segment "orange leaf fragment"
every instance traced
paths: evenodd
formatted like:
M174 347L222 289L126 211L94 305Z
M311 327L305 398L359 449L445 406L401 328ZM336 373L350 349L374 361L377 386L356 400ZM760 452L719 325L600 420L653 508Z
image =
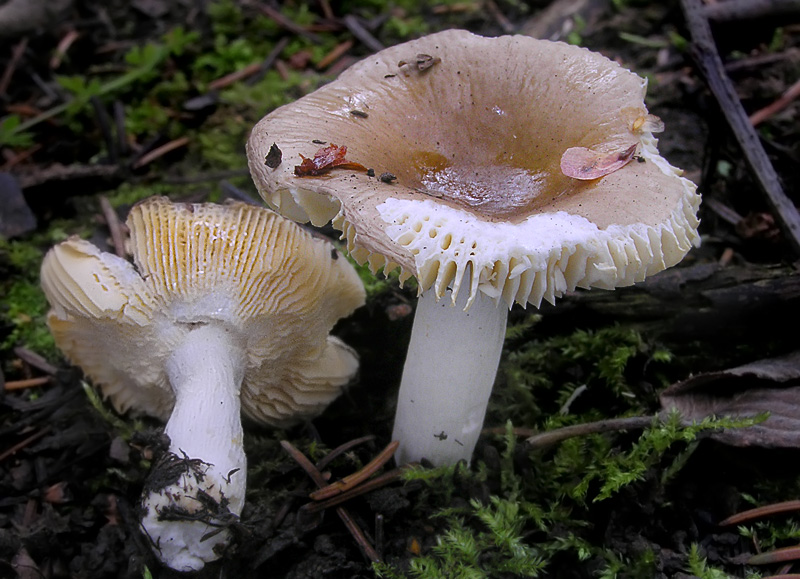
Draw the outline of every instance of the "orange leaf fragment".
M636 151L637 145L635 144L620 152L600 153L584 147L572 147L566 150L562 156L560 163L562 173L566 176L581 180L593 180L607 175L620 169L630 162Z
M317 176L327 173L335 168L340 168L365 171L368 169L359 163L348 161L345 157L348 147L331 144L329 146L321 148L317 151L312 160L300 154L302 159L302 163L294 168L294 172L296 176Z

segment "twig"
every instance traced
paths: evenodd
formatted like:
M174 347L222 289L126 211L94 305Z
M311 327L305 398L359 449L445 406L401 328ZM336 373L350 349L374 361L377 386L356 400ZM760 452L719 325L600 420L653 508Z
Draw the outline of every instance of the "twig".
M201 183L206 182L217 181L224 179L249 175L249 171L246 167L242 169L236 169L186 176L166 177L163 179L164 183L174 185L181 185Z
M4 386L4 391L9 391L20 390L45 385L53 381L51 376L40 377L20 380L10 381L6 382Z
M19 164L25 161L43 148L42 144L38 143L22 151L14 154L0 167L0 171L6 171Z
M356 486L370 477L387 462L389 461L396 451L399 445L399 441L393 441L388 445L366 465L358 471L324 487L314 492L310 493L310 498L316 501L323 500L347 491Z
M326 68L331 64L337 60L349 50L353 47L354 43L353 39L348 39L335 47L317 63L316 68L318 70L322 70Z
M36 368L45 373L50 375L54 375L58 372L58 368L49 363L41 355L21 346L14 348L14 354L31 366Z
M229 86L234 83L258 73L262 67L262 61L258 61L248 65L243 68L219 78L209 83L208 88L211 90L217 90Z
M16 68L26 49L28 44L28 36L24 37L14 46L11 57L0 79L0 95L5 95L6 92Z
M800 558L800 546L794 546L777 549L764 553L760 553L749 558L746 563L749 565L762 565L796 560ZM780 577L788 577L784 575Z
M515 32L515 26L503 13L493 0L484 0L483 5L492 16L505 33L508 34Z
M728 0L706 5L703 10L704 17L718 22L727 21L747 20L760 17L769 16L795 14L800 12L800 1L796 0Z
M709 24L704 15L703 6L700 0L680 0L687 24L692 36L697 65L705 77L721 108L759 184L782 226L795 253L800 254L800 213L784 192L777 174L768 157L753 126L749 120L732 83L724 72L724 66L716 48Z
M391 482L397 480L408 467L404 466L389 471L342 493L323 500L316 500L301 507L304 511L311 513L316 513L350 500L351 499L376 489L381 488ZM322 490L329 487L324 487Z
M368 48L374 52L378 52L384 48L383 44L370 33L361 23L357 17L351 14L349 14L344 17L343 21L348 30L363 44Z
M277 23L281 27L295 34L302 36L316 44L321 44L322 40L319 36L306 30L305 28L292 21L277 10L266 4L260 4L259 9L268 17Z
M613 431L648 428L653 423L654 417L650 416L639 416L626 418L610 419L564 427L534 435L528 438L526 442L531 449L540 449L574 437Z
M365 436L351 440L337 447L331 451L316 464L317 469L321 471L325 469L335 458L349 451L356 446L369 442L375 439L375 435L365 435Z
M118 99L113 102L113 114L117 140L117 147L118 151L121 156L126 156L129 150L129 147L127 139L127 131L125 123L125 113L124 104Z
M81 35L74 29L70 29L59 42L53 55L50 60L49 67L54 70L58 68L70 47Z
M713 198L707 198L703 200L704 205L712 210L723 220L730 224L735 226L742 221L743 217L732 208Z
M33 434L7 449L0 454L0 463L20 450L46 435L50 431L51 427L46 425L43 429Z
M781 514L800 512L800 500L792 500L754 508L738 513L731 516L718 523L721 526L731 526L752 521L759 518Z
M223 179L218 182L218 184L224 193L225 193L230 197L249 204L252 205L261 205L259 203L246 193L228 181Z
M112 129L112 125L110 117L102 102L98 97L94 95L90 97L90 102L95 112L96 117L108 151L108 156L111 163L114 164L118 161L117 148Z
M363 532L344 507L336 507L337 514L355 539L369 560L374 563L382 562L381 558L369 542ZM321 488L327 484L324 478L318 469L311 463L309 459L293 446L290 442L284 440L279 443L305 471L317 486Z
M800 80L798 80L776 100L770 104L762 108L750 115L749 119L752 125L756 126L773 115L788 107L794 100L800 97Z
M108 200L106 196L100 194L99 199L102 212L110 233L116 255L123 258L126 256L124 239L119 218L116 212Z
M139 158L133 165L133 169L138 169L148 164L172 151L185 146L190 142L189 137L180 137L152 150Z
M265 74L275 63L277 59L289 43L289 38L285 36L280 38L268 55L262 62L259 72L248 79L246 84L253 84L259 81Z

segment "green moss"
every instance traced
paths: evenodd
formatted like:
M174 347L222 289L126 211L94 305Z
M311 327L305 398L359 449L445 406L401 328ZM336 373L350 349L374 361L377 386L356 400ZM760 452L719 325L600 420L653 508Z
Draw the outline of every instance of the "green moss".
M4 295L3 306L0 310L0 323L8 328L8 332L0 342L0 349L8 349L22 345L52 360L57 357L57 352L52 338L46 326L45 317L49 307L38 281L40 264L44 253L33 241L8 241L0 238L0 270L6 270L5 280L0 285L0 292Z

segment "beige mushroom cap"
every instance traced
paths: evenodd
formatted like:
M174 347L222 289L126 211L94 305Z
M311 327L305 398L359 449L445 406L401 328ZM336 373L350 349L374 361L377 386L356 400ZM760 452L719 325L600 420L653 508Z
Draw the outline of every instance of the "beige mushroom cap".
M164 198L152 198L135 206L128 217L135 267L125 260L101 251L89 242L73 238L53 248L42 263L42 285L52 308L47 319L57 345L74 364L80 365L120 412L132 409L167 420L175 400L165 372L165 361L194 325L210 323L222 325L244 349L247 360L241 394L243 414L265 424L282 425L318 414L353 376L359 363L353 351L329 333L334 323L364 303L364 289L354 269L327 243L269 210L244 204L174 204Z
M416 275L421 292L432 287L439 297L452 287L454 300L465 280L472 300L478 290L499 301L538 305L577 287L612 288L633 283L680 261L698 239L696 214L700 201L695 186L658 154L643 100L647 81L599 54L575 46L520 36L486 38L451 29L386 49L352 66L335 81L306 96L267 115L254 127L248 145L249 166L258 190L268 203L292 219L320 224L332 220L342 231L353 257L377 270L401 267L401 279ZM601 155L615 155L635 146L638 160L593 181L573 179L561 171L561 159L568 148L581 147ZM313 158L321 141L347 147L347 160L397 176L390 184L357 170L336 169L319 177L297 177L294 172L302 157ZM282 151L282 162L273 169L264 163L273 142Z

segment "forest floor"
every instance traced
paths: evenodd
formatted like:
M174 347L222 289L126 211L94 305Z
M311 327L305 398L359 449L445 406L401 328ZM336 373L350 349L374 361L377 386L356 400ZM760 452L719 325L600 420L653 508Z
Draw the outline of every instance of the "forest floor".
M250 128L267 112L315 89L378 48L447 28L461 28L489 36L513 33L566 41L601 53L649 79L647 108L665 122L658 150L700 187L702 243L680 265L631 288L570 292L555 306L512 310L501 367L482 436L471 465L410 471L343 505L364 534L358 541L331 509L313 518L302 510L313 484L281 443L283 439L317 463L338 447L326 468L334 480L358 470L389 443L394 403L412 322L415 290L360 270L368 289L368 304L334 329L362 358L359 379L322 416L307 424L278 432L246 423L245 446L249 461L247 502L226 555L196 576L233 578L487 577L610 578L762 577L792 573L792 562L755 565L750 556L800 544L800 517L787 514L720 527L720 521L747 508L800 498L800 363L800 284L798 245L784 225L800 192L800 129L797 81L800 76L800 13L789 5L782 13L737 14L734 0L711 2L700 18L712 28L723 71L735 88L735 103L760 119L738 116L709 89L685 14L691 1L592 0L342 1L170 0L11 2L0 7L0 367L0 577L38 578L174 578L182 575L160 566L138 528L137 507L162 425L150 418L118 415L59 354L44 322L48 306L38 284L39 266L48 247L76 234L111 252L131 205L153 194L188 202L259 199L247 170L244 146ZM737 140L734 117L754 125L767 162L753 162ZM598 421L601 428L540 446L528 438L535 434ZM789 200L782 213L771 203L758 176L774 171ZM683 384L671 399L695 424L665 412L665 388ZM703 419L728 412L755 420ZM51 21L36 12L42 6L61 11ZM729 371L751 361L759 364L743 371ZM750 2L757 9L781 3ZM624 430L610 420L629 419ZM12 6L28 8L7 18Z

